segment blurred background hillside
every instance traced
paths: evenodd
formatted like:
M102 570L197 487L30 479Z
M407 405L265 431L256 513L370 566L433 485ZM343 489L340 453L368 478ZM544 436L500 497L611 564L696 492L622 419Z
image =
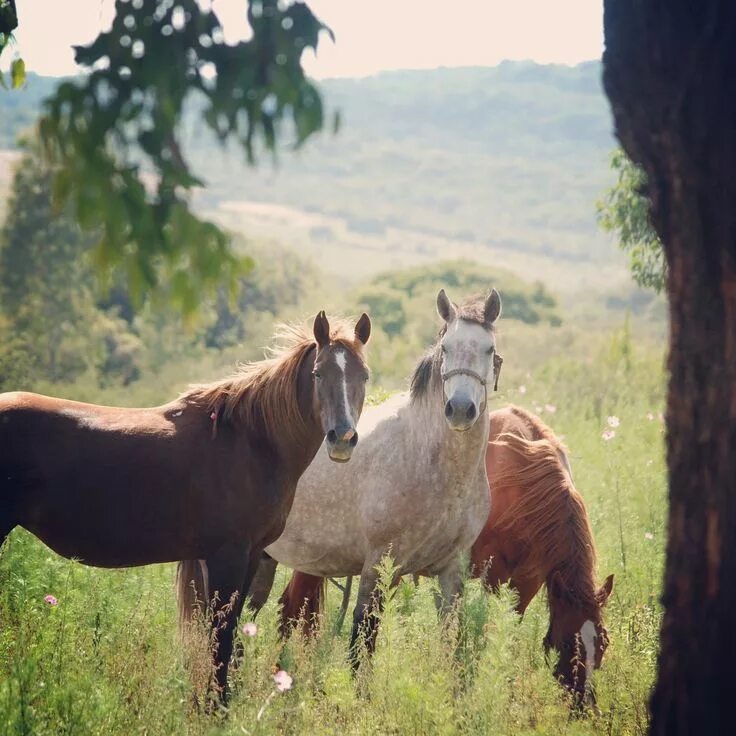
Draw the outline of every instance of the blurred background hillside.
M259 169L247 169L241 151L222 147L204 129L194 109L187 118L185 139L189 154L208 185L196 194L196 208L232 232L239 251L253 256L255 265L232 300L223 293L206 301L194 323L184 325L178 316L150 305L135 310L122 284L105 293L96 286L83 235L70 217L54 212L48 173L32 150L23 160L20 139L33 140L33 126L45 97L52 92L59 79L30 74L24 90L3 97L0 136L0 215L6 217L0 252L0 329L8 335L0 343L0 388L38 388L59 393L64 385L79 398L142 403L162 401L189 381L211 378L231 369L236 360L258 359L277 319L300 319L321 308L349 313L368 309L376 327L371 363L377 383L386 388L402 388L414 362L436 334L434 295L444 285L455 300L496 285L505 301L501 338L506 359L505 380L515 380L558 353L585 352L633 314L631 329L658 349L664 329L663 300L633 285L624 257L596 222L596 202L614 179L608 163L614 144L597 61L570 66L505 61L496 67L384 72L368 78L325 80L321 87L328 108L340 111L342 124L337 132L324 132L301 151L281 150L275 162L263 155Z

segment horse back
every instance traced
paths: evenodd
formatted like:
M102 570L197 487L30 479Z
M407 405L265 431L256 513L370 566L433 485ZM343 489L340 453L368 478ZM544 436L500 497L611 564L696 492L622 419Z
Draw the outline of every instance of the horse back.
M487 575L494 585L509 580L514 569L525 554L526 541L515 533L515 527L499 528L498 521L503 519L508 520L531 490L525 477L525 471L529 471L530 459L510 449L503 441L503 435L510 435L532 442L545 440L554 448L560 464L567 471L569 467L563 445L549 428L534 415L520 407L509 406L491 413L491 426L485 460L490 492L492 496L492 510L471 552L472 561L477 574L493 560Z
M72 461L84 463L86 459L99 461L120 454L132 459L130 453L132 449L156 438L165 439L176 433L176 426L166 418L165 407L150 409L131 409L99 406L23 392L0 393L0 470L13 466L36 466L37 470L53 474L55 468L68 465Z

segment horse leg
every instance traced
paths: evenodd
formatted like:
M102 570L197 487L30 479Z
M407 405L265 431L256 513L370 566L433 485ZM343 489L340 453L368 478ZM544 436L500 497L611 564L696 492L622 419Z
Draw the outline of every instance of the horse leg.
M253 612L255 618L267 601L271 591L278 562L264 551L261 555L257 569L249 588L248 593L248 603Z
M382 597L376 587L378 577L374 567L365 565L361 575L356 604L353 615L353 622L349 650L349 661L355 673L360 665L360 659L361 639L365 642L366 650L370 656L374 652L379 621L378 617L383 607Z
M539 580L526 578L516 578L512 577L509 582L510 587L518 592L518 601L515 607L516 612L522 616L530 603L541 587L543 580Z
M344 583L343 594L341 605L335 625L335 631L337 634L341 633L349 604L352 588L353 576L351 575L346 578Z
M260 550L252 552L247 544L230 544L225 546L214 555L206 560L208 572L211 601L213 642L213 660L216 695L224 705L228 701L228 671L233 649L234 631L245 601L245 597L260 561Z
M445 618L454 608L456 603L462 592L463 584L462 568L460 558L456 557L443 569L439 571L438 578L440 589L434 593L435 606L441 618Z
M325 593L325 578L305 573L294 571L287 586L279 600L280 608L280 616L279 633L282 639L288 638L292 630L301 623L303 627L302 631L306 636L315 633L317 626L317 617L322 609L322 603Z

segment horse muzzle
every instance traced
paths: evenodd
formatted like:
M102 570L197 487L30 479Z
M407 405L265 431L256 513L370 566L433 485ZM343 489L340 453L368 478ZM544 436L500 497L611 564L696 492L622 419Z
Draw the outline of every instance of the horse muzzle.
M446 402L444 411L445 417L449 427L456 431L467 431L474 425L478 418L479 412L474 401L471 398L454 396Z
M358 433L353 427L340 427L335 429L331 429L326 436L326 443L328 454L331 460L344 463L349 461L352 455L353 450L357 444L358 440Z

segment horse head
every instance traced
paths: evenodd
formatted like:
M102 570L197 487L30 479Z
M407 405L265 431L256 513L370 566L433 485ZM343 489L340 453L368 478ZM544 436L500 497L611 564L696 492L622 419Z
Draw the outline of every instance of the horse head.
M371 321L367 314L363 313L354 328L354 340L332 339L329 322L323 310L316 317L314 323L314 336L317 346L312 374L314 385L314 400L325 436L327 450L331 459L338 462L348 462L358 441L357 423L362 411L365 395L365 387L370 375L363 359L362 349L369 340L371 329Z
M614 575L609 575L601 587L596 590L592 600L585 600L573 594L570 588L564 581L559 571L554 571L548 582L548 591L550 611L550 625L544 640L545 653L549 653L551 649L556 649L560 656L552 672L562 685L570 691L575 705L580 707L587 703L595 706L595 695L592 685L592 672L600 667L609 642L608 632L603 623L602 612L612 592Z
M501 299L495 288L485 298L480 311L458 306L451 302L443 288L437 296L437 311L445 323L440 341L441 359L441 375L444 392L446 421L452 430L463 431L470 429L486 409L488 384L493 382L495 368L494 356L496 347L493 326L501 312Z

